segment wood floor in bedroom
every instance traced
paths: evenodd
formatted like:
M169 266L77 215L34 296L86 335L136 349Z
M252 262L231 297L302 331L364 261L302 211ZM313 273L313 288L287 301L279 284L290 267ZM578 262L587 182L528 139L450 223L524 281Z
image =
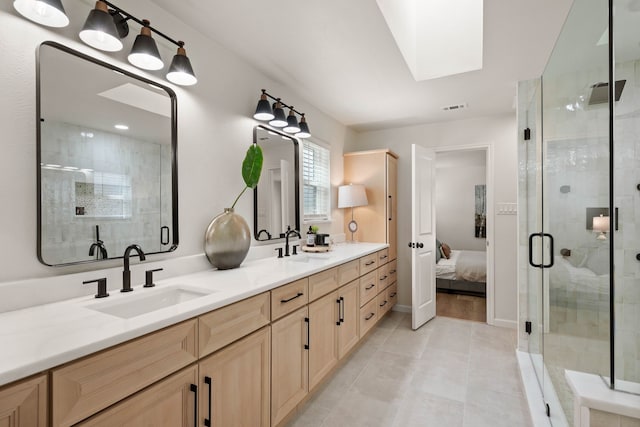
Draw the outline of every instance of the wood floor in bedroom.
M482 322L486 322L486 298L482 297L454 294L443 292L437 292L436 307L437 316L451 317L461 319Z

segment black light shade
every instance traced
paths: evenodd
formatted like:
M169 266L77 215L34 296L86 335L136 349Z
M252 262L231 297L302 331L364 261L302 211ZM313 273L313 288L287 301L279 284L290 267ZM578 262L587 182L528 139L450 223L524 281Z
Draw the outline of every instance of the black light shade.
M158 70L164 67L164 63L163 63L156 44L151 35L151 31L148 26L150 24L148 20L143 20L144 24L139 35L136 38L131 51L128 57L128 61L135 66L147 70Z
M186 55L186 51L183 46L184 46L184 42L179 42L180 47L178 48L177 52L174 56L166 76L169 81L178 85L188 86L196 84L197 80L189 59Z
M258 103L253 117L258 120L264 120L262 121L270 120L274 119L274 115L270 104L265 93L266 91L262 90L262 94Z
M297 119L293 110L293 107L290 108L289 114L287 118L287 126L282 129L286 132L291 133L296 133L301 131L300 127L299 127Z
M274 119L268 123L272 126L281 128L288 125L287 121L284 110L283 111L282 105L278 100L275 105L274 110L273 108Z
M303 113L299 124L300 131L295 134L296 137L301 138L303 139L308 138L311 136L308 125L305 117Z
M114 19L114 15L110 14L108 10L107 4L102 1L97 1L95 8L89 14L82 29L79 34L80 39L88 45L100 50L112 52L121 50L123 47Z
M63 6L61 0L14 0L13 5L16 10L23 16L32 21L45 26L60 28L65 27L69 24L69 20L66 14Z

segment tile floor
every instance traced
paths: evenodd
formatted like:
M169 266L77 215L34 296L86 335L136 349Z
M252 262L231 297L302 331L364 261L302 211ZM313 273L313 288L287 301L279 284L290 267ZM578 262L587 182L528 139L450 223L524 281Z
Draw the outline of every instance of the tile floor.
M530 417L519 375L515 353L516 335L514 330L494 327L481 323L438 316L416 331L411 330L409 313L390 312L332 378L301 408L297 416L287 427L356 427L360 426L379 427L531 427Z

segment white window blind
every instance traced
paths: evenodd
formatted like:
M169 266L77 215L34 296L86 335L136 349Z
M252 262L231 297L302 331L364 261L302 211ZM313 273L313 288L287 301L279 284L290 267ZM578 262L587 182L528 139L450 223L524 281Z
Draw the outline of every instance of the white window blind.
M315 221L325 221L330 219L330 153L328 149L324 147L309 141L303 141L303 159L302 164L303 186L303 220L312 222Z

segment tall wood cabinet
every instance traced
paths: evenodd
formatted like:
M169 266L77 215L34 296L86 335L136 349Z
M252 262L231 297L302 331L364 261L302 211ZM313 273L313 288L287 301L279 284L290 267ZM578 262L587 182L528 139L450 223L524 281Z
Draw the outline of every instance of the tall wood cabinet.
M381 149L348 153L344 154L344 183L364 184L369 204L365 207L354 208L354 218L358 224L358 229L354 236L358 241L365 242L389 243L389 260L397 259L397 155L388 149ZM347 236L351 235L347 225L350 220L350 215L345 215L345 232Z

